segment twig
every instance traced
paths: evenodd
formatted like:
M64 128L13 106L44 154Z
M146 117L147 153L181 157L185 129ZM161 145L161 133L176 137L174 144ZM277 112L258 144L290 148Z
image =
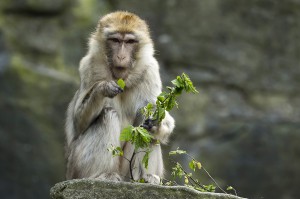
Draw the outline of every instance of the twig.
M209 173L206 169L202 166L203 169L206 173L211 179L220 190L227 194L228 193L219 186L219 185ZM197 162L198 162L194 157L186 153L185 154L193 160Z
M235 189L231 186L230 185L231 189L231 191L232 189L237 197L237 193L236 189Z
M228 193L219 186L219 185L209 173L206 169L202 166L203 169L206 173L217 186L220 190L227 194Z
M131 179L132 180L134 181L132 170L133 170L132 166L132 162L134 157L136 154L134 151L133 154L130 160L129 161L130 170L129 168L130 171Z
M178 186L180 185L175 181L169 181L168 179L162 178L160 179L174 184ZM164 185L164 184L163 183L163 185Z
M202 185L193 178L190 176L188 176L188 173L184 170L182 166L180 164L180 166L183 171L187 176L187 177L193 181L193 183L194 183L204 189L204 190L209 191L209 190Z
M193 183L197 185L205 190L209 192L209 190L202 185L190 176L188 174L180 164L179 165L180 167L187 177L193 181ZM175 161L171 159L171 161L175 164L177 163Z
M129 162L131 161L127 158L123 156L120 156L123 158Z

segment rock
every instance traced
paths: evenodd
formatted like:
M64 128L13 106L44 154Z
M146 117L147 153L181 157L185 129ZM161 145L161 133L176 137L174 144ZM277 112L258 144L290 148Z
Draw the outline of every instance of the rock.
M214 193L209 193L199 192L195 190L182 186L162 186L146 184L136 183L121 182L105 181L94 180L88 179L83 179L79 180L74 180L66 181L58 183L53 187L51 188L50 195L52 199L78 199L82 198L87 199L129 199L127 198L136 199L154 199L158 198L171 199L188 199L192 198L199 199L239 199L240 197L235 196L226 194Z

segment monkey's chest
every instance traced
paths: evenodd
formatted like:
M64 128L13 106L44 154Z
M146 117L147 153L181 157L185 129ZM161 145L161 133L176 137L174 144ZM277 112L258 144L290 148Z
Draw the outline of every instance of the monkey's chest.
M113 103L113 108L117 111L119 123L122 129L125 127L129 125L133 125L134 122L138 111L138 106L136 102L134 100L125 98L117 98Z

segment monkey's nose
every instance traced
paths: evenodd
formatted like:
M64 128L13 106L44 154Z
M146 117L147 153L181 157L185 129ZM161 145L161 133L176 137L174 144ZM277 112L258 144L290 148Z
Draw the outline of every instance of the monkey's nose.
M117 58L121 61L125 59L125 56L117 56Z

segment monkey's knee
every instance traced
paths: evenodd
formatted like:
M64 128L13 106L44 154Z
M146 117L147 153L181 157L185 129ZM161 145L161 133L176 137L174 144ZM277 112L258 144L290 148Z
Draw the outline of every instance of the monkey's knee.
M106 126L112 123L113 124L115 124L119 122L117 111L114 108L110 107L104 107L99 115L93 122L94 125L99 126L103 126L103 124L105 124L104 126Z
M117 119L118 121L118 116L117 112L114 108L110 107L106 107L102 110L101 114L103 115L103 120L107 122L108 121L115 121Z
M115 172L111 172L113 173L104 173L100 174L97 178L96 176L96 179L103 180L117 181L121 181L123 180L121 176Z

